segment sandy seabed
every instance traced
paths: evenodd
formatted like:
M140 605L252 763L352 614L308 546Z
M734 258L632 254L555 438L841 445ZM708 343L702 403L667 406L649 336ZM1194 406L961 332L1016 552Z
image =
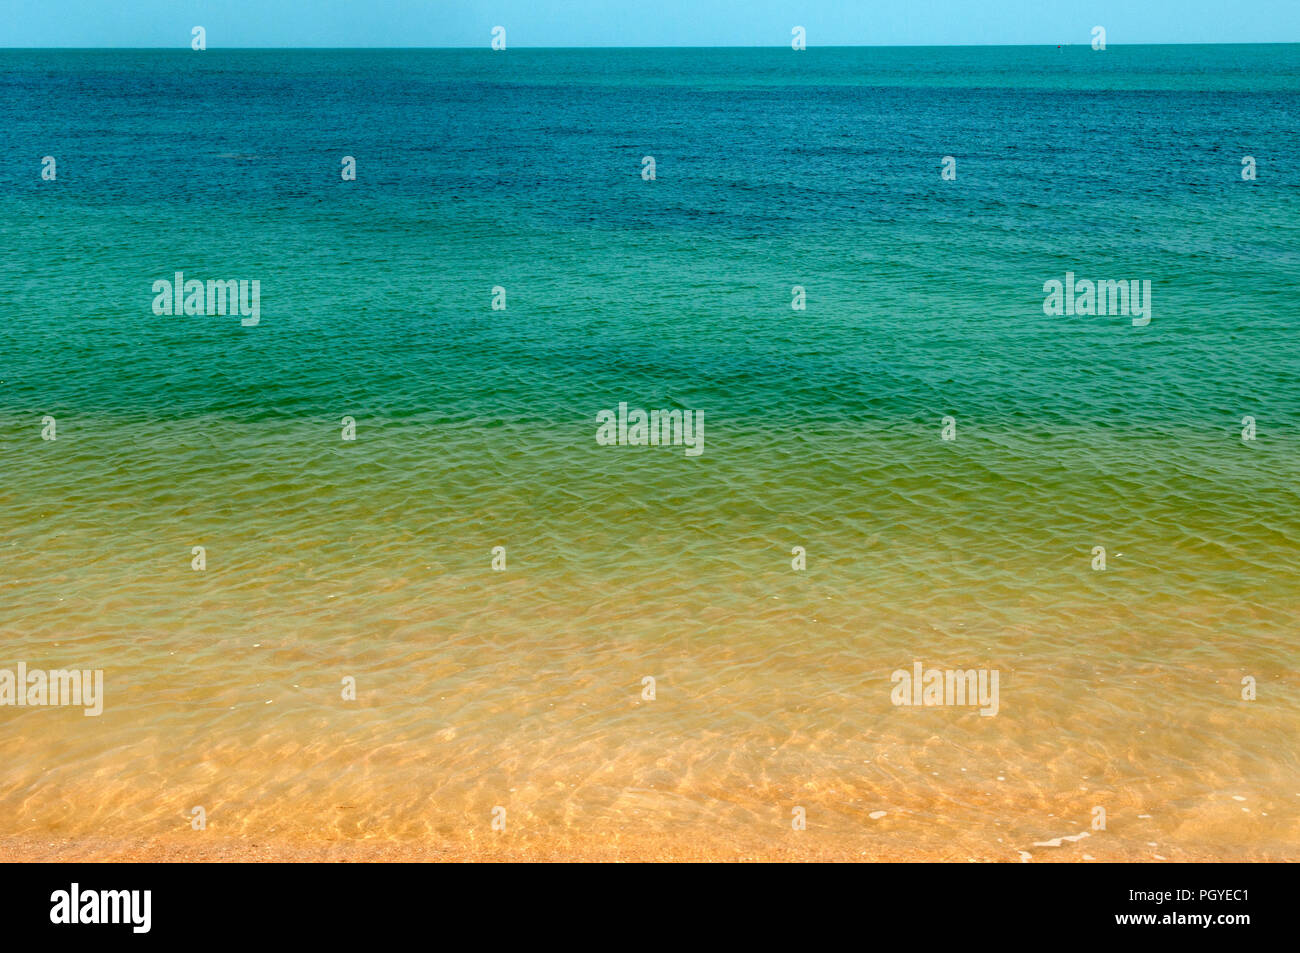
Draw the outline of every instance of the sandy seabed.
M293 863L545 862L549 863L670 862L1152 862L1276 861L1289 859L1267 853L1225 857L1207 851L1167 848L1159 857L1123 846L1107 848L1097 844L1067 843L1057 847L1031 846L1027 858L1014 849L982 854L888 847L863 851L828 838L793 833L766 846L739 846L707 840L657 836L600 838L525 839L507 835L467 842L345 841L288 841L176 835L150 839L69 839L26 837L0 839L0 863L31 862L229 863L260 862Z

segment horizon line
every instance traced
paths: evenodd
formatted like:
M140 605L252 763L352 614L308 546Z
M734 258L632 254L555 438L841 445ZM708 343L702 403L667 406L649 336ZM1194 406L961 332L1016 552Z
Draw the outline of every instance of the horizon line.
M502 50L493 50L486 44L450 46L211 46L201 51L194 51L187 45L147 46L0 46L0 50L23 51L53 50L76 51L106 50L111 51L157 51L206 52L212 50L244 51L257 50L298 51L356 51L369 50L418 51L470 51L477 50L496 53L514 50L722 50L726 49L789 50L789 44L769 45L654 45L628 46L596 44L572 46L515 45ZM803 52L813 49L903 49L992 48L1091 47L1088 39L1078 42L1001 43L891 44L810 44ZM1196 41L1175 42L1107 43L1107 49L1118 47L1177 46L1300 46L1300 40L1282 41L1266 41L1204 42Z

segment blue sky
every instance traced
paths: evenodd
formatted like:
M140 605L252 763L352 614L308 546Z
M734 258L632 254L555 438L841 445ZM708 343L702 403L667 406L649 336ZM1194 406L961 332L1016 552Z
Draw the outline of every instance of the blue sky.
M206 28L209 47L319 47L344 46L487 47L492 26L506 26L508 46L787 46L792 25L805 26L809 45L1088 44L1093 25L1105 26L1108 43L1300 42L1300 0L205 0L0 0L0 47L188 47L192 26Z

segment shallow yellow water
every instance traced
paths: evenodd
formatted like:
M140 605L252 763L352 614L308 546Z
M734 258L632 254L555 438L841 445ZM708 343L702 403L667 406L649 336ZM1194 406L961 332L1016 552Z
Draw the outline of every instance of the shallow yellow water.
M812 856L980 859L1296 859L1300 842L1295 626L1300 607L1275 552L1234 559L1234 540L1189 537L1209 515L1188 509L1178 529L1167 510L1122 493L1073 513L1060 503L1090 484L1087 470L1040 489L1010 477L1034 466L1034 449L972 448L958 464L944 446L886 434L868 448L763 475L727 459L682 478L681 463L552 445L541 431L469 466L404 468L423 435L414 423L371 446L338 448L308 423L207 429L212 448L184 450L194 432L97 423L47 457L39 486L7 484L2 666L105 668L106 708L98 719L67 709L0 708L0 837L84 843L172 838L283 846L357 843L488 851L507 843L522 856L587 856L599 845L664 857L692 849ZM920 661L928 667L999 670L999 713L891 705L891 673ZM844 480L830 508L809 484L868 469L879 466L874 482ZM950 481L984 465L1000 470L977 494ZM1112 542L1106 573L1089 569L1095 540ZM190 569L190 546L208 546L208 570ZM808 547L808 570L791 569L791 546ZM491 569L491 548L507 545L507 570ZM192 807L205 808L207 831L190 830ZM1241 699L1242 677L1257 679L1258 699ZM807 831L791 830L793 808L806 809ZM357 700L342 699L343 677L356 678ZM493 808L506 808L506 831L492 830ZM658 466L684 483L655 485ZM656 679L656 698L642 698L643 677ZM1106 829L1092 829L1095 807L1106 809Z

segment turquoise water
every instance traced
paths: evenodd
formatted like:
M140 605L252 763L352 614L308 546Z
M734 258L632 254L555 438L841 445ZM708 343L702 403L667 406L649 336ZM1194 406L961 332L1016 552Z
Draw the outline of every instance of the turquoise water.
M330 413L341 403L399 417L436 406L460 415L531 413L549 420L602 401L611 388L670 390L732 415L928 420L938 412L1040 424L1101 419L1134 426L1209 419L1224 427L1250 412L1294 436L1297 361L1288 308L1297 273L1295 143L1300 46L1065 48L628 51L390 52L2 52L6 143L15 157L4 169L5 307L5 408L42 413L79 405L115 412L219 413L240 419ZM257 335L233 335L226 321L159 321L150 310L152 280L174 273L261 279L265 325ZM1150 278L1157 318L1142 334L1120 334L1118 321L1044 320L1042 283L1069 270L1101 278ZM76 354L51 375L45 351L76 333ZM509 321L488 310L493 285L509 289ZM53 153L60 167L56 183L41 182L38 158ZM806 286L809 311L792 314L790 286ZM357 181L339 179L340 156L358 157ZM1257 156L1260 179L1241 181L1241 156ZM958 157L958 181L940 180L941 156ZM656 155L657 181L640 179L641 156Z
M47 712L3 713L23 730L0 741L0 833L135 836L163 832L196 797L223 800L227 832L274 834L277 791L306 799L299 837L344 801L361 813L355 829L401 840L473 830L512 787L539 837L565 838L599 823L672 837L749 836L803 794L846 845L1005 857L1087 815L1100 790L1132 825L1096 856L1224 856L1295 856L1297 759L1276 742L1295 727L1300 368L1295 297L1300 281L1300 45L1158 47L438 51L0 51L0 392L0 660L108 668L108 711L95 723ZM888 674L914 660L1005 672L998 718L893 709ZM705 452L596 445L596 413L620 404L704 411ZM154 314L154 280L187 277L260 281L261 319ZM1044 281L1078 277L1151 281L1152 317L1044 314ZM347 671L363 672L364 732L335 689ZM907 819L879 840L861 805ZM663 686L652 706L637 703L645 674ZM1267 687L1254 703L1238 698L1244 675ZM208 546L209 570L192 572L189 550ZM508 570L491 571L492 546L508 545ZM1108 570L1090 570L1093 546L1107 546ZM794 545L808 548L808 571L790 569ZM340 440L342 416L356 418L357 441ZM356 157L356 181L340 179L341 157ZM58 440L41 440L43 416L57 418Z

